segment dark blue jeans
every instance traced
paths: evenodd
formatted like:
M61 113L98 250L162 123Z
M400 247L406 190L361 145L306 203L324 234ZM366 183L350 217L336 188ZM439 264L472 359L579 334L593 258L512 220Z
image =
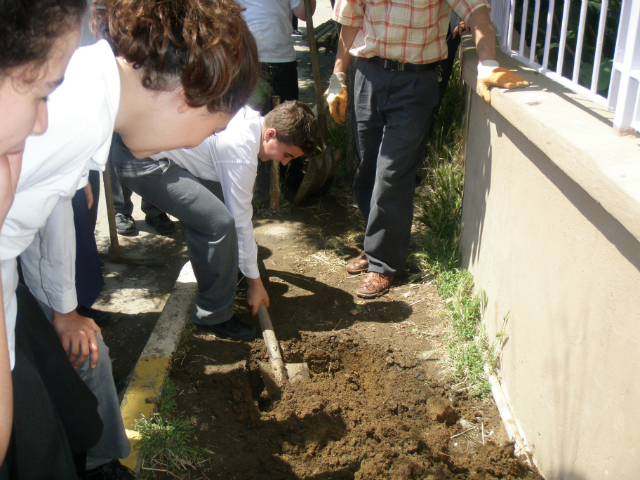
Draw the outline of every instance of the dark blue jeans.
M364 248L369 260L369 271L387 274L397 274L405 268L413 216L413 201L415 190L415 174L423 154L432 111L439 98L438 69L417 72L401 71L389 71L365 58L359 58L354 83L355 124L357 146L361 161L355 173L353 188L356 202L366 224Z

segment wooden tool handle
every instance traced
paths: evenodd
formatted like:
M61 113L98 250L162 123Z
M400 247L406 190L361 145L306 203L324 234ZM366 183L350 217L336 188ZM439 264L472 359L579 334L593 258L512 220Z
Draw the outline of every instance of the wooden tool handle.
M258 310L258 316L263 335L263 338L268 351L269 359L278 387L283 387L287 382L287 375L281 353L266 306L262 303Z

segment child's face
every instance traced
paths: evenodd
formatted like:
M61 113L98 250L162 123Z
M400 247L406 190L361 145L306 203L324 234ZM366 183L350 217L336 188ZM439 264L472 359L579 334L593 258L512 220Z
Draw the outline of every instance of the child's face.
M263 161L272 161L286 165L292 160L303 155L304 151L300 147L284 143L277 140L275 129L271 128L264 132L258 157Z

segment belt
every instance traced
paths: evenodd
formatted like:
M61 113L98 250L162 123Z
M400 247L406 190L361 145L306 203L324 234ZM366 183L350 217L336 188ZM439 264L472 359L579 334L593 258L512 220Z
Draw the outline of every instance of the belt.
M426 64L420 64L404 63L393 60L386 59L376 56L368 58L368 60L378 65L382 66L385 70L392 71L408 71L415 72L431 70L435 69L438 66L439 62L434 62Z

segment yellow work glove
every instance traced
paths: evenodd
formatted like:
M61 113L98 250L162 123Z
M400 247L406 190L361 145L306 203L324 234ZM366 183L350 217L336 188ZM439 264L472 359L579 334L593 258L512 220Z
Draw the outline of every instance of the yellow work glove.
M505 68L500 67L497 61L488 60L479 63L478 67L477 90L478 94L483 97L487 104L491 103L490 87L496 86L509 89L526 86L530 83L519 75Z
M331 74L329 87L325 93L326 101L332 117L337 124L343 123L346 119L346 113L348 96L346 82L346 74L341 72Z

